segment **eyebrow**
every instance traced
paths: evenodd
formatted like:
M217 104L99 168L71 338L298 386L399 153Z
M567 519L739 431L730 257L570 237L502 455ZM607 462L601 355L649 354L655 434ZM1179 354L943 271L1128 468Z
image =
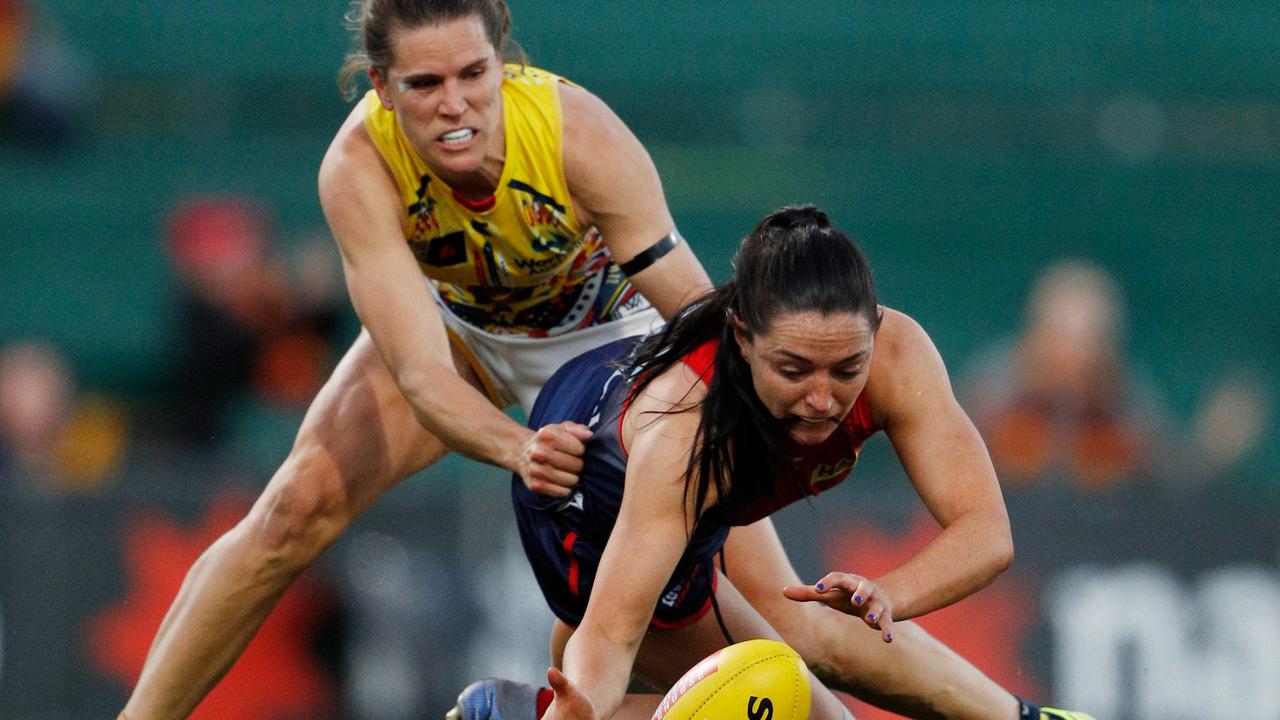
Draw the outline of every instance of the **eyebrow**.
M435 73L427 73L414 73L405 76L398 82L403 85L408 85L417 83L438 82L442 81L442 76ZM461 74L469 72L487 64L488 58L480 58L463 67L459 72Z
M834 366L844 365L859 362L869 355L870 349L864 348L853 354L834 363ZM789 359L807 364L813 364L812 360L804 356L797 354L785 349L779 349L777 353Z

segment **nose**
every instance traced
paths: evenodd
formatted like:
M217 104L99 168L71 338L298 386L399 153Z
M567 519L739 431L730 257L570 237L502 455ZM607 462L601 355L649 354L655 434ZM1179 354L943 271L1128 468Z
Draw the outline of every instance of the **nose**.
M453 79L446 79L442 85L439 109L440 114L451 117L455 117L462 114L466 108L466 99L458 82Z
M825 415L830 413L834 406L834 397L829 380L823 376L816 377L805 396L806 405L815 413Z

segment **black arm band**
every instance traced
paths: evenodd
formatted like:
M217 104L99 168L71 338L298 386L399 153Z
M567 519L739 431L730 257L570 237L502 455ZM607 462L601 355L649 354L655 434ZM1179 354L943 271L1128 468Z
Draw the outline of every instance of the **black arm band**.
M619 267L625 275L632 276L646 269L677 246L683 239L678 230L674 228L668 233L636 256L624 263L620 263Z

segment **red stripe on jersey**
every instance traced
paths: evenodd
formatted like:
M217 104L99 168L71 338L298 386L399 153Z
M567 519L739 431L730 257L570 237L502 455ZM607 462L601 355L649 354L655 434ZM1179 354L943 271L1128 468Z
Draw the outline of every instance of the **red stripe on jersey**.
M578 536L575 532L569 532L564 539L563 544L568 560L568 576L567 580L570 592L576 596L580 596L579 583L579 564L573 552L573 547Z
M480 200L473 200L461 194L456 190L452 190L453 199L464 207L473 212L482 213L493 209L496 204L496 197L492 194L485 198Z

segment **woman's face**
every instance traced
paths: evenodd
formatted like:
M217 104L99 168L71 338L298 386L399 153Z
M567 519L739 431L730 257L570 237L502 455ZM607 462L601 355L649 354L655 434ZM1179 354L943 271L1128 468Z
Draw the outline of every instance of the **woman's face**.
M796 442L809 445L824 442L848 414L866 383L874 342L874 332L865 316L844 312L825 315L814 310L780 314L768 329L750 339L740 330L736 334L741 353L750 367L754 388L762 403L775 418L794 421L789 431Z
M489 151L499 155L503 147L501 90L502 64L479 16L473 15L441 23L396 30L392 37L395 59L384 78L374 72L374 85L385 107L395 111L405 134L414 148L432 170L446 178L476 172Z

